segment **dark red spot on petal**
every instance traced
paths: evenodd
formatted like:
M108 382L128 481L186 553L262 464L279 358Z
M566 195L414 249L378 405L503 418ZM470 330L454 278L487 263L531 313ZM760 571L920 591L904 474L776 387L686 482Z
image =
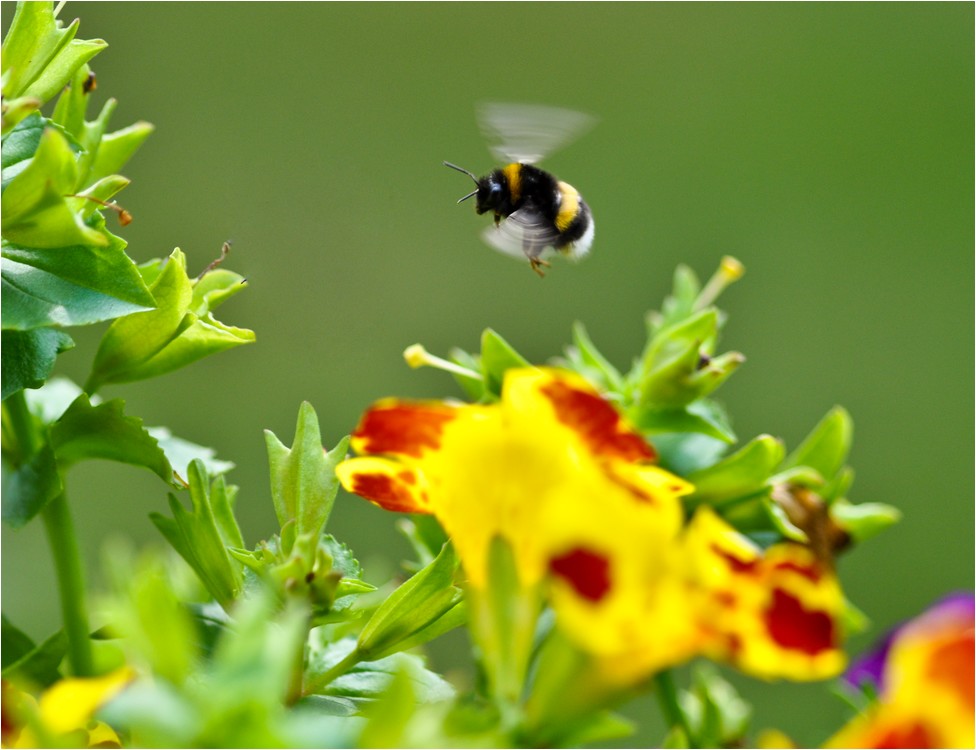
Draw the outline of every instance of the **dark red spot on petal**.
M565 580L571 585L578 595L592 602L598 602L608 593L611 587L609 560L604 556L586 549L576 548L567 553L550 560L549 569L555 575Z
M818 583L822 576L822 571L819 565L813 564L805 564L794 561L783 561L774 564L774 570L785 570L794 572L806 578L814 583Z
M727 562L732 571L739 574L753 575L757 573L757 569L760 561L757 559L748 561L737 558L730 552L721 548L717 544L712 544L711 548L713 552Z
M410 485L414 485L416 482L416 475L411 471L402 471L397 474L397 478L406 484Z
M552 401L558 421L576 431L596 454L611 456L631 461L654 459L656 455L652 447L638 434L626 428L623 424L620 416L611 404L596 394L577 389L559 381L554 381L543 386L540 391Z
M358 473L353 476L352 491L357 494L387 510L398 512L428 513L426 506L420 504L412 493L403 484L396 482L390 475L378 473Z
M439 404L397 402L391 405L377 405L366 412L353 435L354 440L360 441L360 453L387 454L397 454L420 457L424 451L439 448L444 425L455 417L457 409Z
M774 589L772 605L766 612L766 623L771 639L785 649L800 651L806 654L815 655L836 647L836 631L834 623L830 616L822 611L813 611L806 609L798 599L781 589Z

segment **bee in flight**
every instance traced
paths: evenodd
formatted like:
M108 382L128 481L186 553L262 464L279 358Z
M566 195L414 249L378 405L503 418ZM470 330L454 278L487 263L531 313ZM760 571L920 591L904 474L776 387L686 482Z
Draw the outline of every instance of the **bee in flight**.
M445 165L469 176L477 186L475 190L461 198L459 203L475 196L476 213L494 212L494 223L483 232L483 239L493 248L516 257L526 257L537 274L544 276L542 268L550 266L546 259L556 251L576 261L590 251L594 234L594 225L589 207L575 188L534 165L548 154L577 137L592 125L594 118L578 112L536 105L502 104L486 104L479 109L479 121L496 159L506 164L479 178L471 172L445 160Z

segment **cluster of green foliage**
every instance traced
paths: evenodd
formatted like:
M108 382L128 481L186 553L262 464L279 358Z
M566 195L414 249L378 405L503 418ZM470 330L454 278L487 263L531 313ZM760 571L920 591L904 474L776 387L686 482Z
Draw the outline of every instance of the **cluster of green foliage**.
M20 2L3 46L2 194L2 379L3 521L15 529L42 518L58 579L64 628L39 643L3 618L3 679L41 691L66 677L102 675L125 663L154 679L137 681L99 713L131 744L142 746L330 746L570 744L611 737L630 729L602 713L561 734L539 723L530 731L512 724L481 686L460 697L414 650L469 619L455 555L439 526L428 517L401 524L417 555L403 584L377 589L366 582L352 551L325 531L338 488L334 468L346 455L348 440L324 450L315 411L303 403L291 448L267 432L271 494L279 528L252 548L245 543L233 513L237 489L223 477L234 466L204 449L127 414L122 399L99 400L100 387L163 376L205 356L254 341L253 332L217 321L213 310L247 285L241 276L214 264L193 278L182 252L138 265L126 255L126 242L108 229L106 210L124 225L130 217L110 200L129 183L119 172L153 130L147 122L109 131L115 101L108 100L94 121L85 119L95 80L88 63L106 44L75 39L78 21L63 27L50 2ZM648 322L648 343L627 374L609 364L579 325L560 364L587 377L655 442L665 467L690 479L697 487L690 504L708 503L762 544L782 537L812 542L830 526L859 541L896 520L890 507L848 503L851 419L837 408L788 457L780 441L763 434L728 454L736 439L713 392L744 359L737 353L715 353L723 318L712 302L736 273L727 265L703 288L689 269L678 269L674 293ZM156 474L168 489L170 515L150 515L172 554L111 549L104 564L109 585L91 606L67 493L71 466L88 459L105 459L143 467ZM703 671L678 701L671 685L671 718L701 745L742 741L748 711L716 675ZM497 400L505 370L529 363L499 336L487 329L478 354L455 351L446 367L473 401ZM58 354L75 345L66 328L109 322L91 361L90 375L83 387L52 375ZM815 493L829 510L816 524L787 511L774 495L785 484Z

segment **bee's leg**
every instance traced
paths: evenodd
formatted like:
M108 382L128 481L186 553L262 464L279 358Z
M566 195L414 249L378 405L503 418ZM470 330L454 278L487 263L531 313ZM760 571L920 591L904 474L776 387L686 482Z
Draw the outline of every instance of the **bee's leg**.
M545 272L541 269L544 267L549 269L550 263L538 257L529 257L530 266L535 273L541 278L545 276Z

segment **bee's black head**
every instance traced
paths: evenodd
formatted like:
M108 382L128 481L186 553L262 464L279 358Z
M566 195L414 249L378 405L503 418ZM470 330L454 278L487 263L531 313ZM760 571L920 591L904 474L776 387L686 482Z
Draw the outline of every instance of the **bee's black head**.
M480 179L471 172L450 162L444 161L445 165L469 176L475 182L477 189L459 199L459 203L476 196L476 212L480 214L497 209L505 200L506 191L504 174L499 170L495 170Z

